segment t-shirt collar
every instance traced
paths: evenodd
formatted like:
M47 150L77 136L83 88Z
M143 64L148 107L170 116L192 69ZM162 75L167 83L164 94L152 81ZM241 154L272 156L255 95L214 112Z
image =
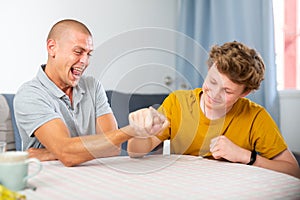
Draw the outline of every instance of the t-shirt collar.
M39 69L38 72L37 77L42 84L47 88L48 88L50 92L54 95L59 98L64 97L62 96L67 95L58 87L49 79L44 70L46 66L44 63ZM77 93L77 92L82 94L86 92L81 88L79 82L78 85L73 88L73 92Z

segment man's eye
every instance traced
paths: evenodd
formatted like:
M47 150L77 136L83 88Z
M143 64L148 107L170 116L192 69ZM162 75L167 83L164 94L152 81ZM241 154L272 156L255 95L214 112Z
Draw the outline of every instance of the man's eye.
M80 55L83 53L80 51L75 51L75 54Z

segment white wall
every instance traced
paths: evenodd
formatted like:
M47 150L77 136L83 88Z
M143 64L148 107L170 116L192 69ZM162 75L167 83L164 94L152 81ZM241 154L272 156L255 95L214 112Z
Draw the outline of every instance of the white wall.
M46 62L46 37L52 25L59 20L65 18L72 18L77 19L83 22L89 27L93 34L94 38L94 45L95 49L116 37L131 30L149 27L158 27L171 30L175 29L176 22L177 0L83 0L24 0L11 0L7 1L0 1L0 19L1 29L0 33L1 43L0 53L1 61L0 86L0 93L14 93L22 83L34 77L37 71L38 66ZM167 65L174 65L174 58L171 56L161 56L161 59L156 61ZM104 85L108 87L112 84L108 80L104 80ZM92 59L103 59L98 55L98 57ZM94 67L91 63L90 68ZM100 77L101 69L98 74ZM136 56L131 59L135 60ZM138 62L139 65L144 63ZM111 74L115 74L114 70ZM149 65L149 60L146 64ZM96 66L101 68L102 66ZM171 46L175 44L175 42Z
M279 92L280 102L280 111L281 115L280 124L282 134L288 144L289 148L293 151L298 152L300 152L300 91L292 90L287 90L285 91L281 91Z

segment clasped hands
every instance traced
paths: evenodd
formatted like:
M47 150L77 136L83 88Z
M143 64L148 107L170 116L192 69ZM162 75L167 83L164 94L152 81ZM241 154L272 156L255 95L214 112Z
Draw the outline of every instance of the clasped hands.
M151 107L138 110L129 114L129 123L130 127L134 129L132 136L140 138L144 138L156 135L161 132L168 127L169 123L165 116L154 109L154 108ZM236 162L245 163L249 162L249 152L251 155L251 152L238 146L228 139L226 136L222 135L214 138L211 141L210 147L210 151L215 159L223 158L232 162Z
M168 127L169 123L165 116L157 111L152 107L148 107L150 108L144 108L136 111L129 114L129 124L132 129L133 127L134 133L132 136L137 137L144 138L156 135L161 132L167 127Z

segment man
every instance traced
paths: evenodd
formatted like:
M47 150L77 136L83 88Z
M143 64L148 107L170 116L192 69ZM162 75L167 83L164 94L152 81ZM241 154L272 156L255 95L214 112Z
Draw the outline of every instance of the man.
M122 143L133 136L148 136L148 132L139 131L137 127L131 126L124 127L120 130L117 129L117 123L110 107L104 90L101 84L92 77L84 77L83 73L89 64L89 59L93 50L92 34L84 24L75 20L67 19L58 22L52 27L47 38L47 43L48 59L46 64L41 66L36 77L32 80L22 85L16 94L14 102L16 120L22 140L23 150L28 150L31 157L36 157L43 161L59 159L66 166L73 166L95 158L119 155L121 142ZM164 117L156 113L150 112L151 116L148 121L150 124L154 118L159 123L164 121ZM164 127L157 125L154 129L153 134Z
M257 166L281 172L300 178L299 166L293 155L289 150L277 126L271 117L263 107L245 98L250 92L259 88L261 82L264 78L265 67L263 61L257 52L238 42L230 42L220 46L215 46L211 49L209 57L209 70L204 82L203 87L185 91L176 91L170 94L165 100L159 110L162 114L163 112L170 123L167 129L154 136L147 138L133 138L128 141L128 152L131 157L140 157L149 152L166 139L170 139L171 149L171 153L178 154L185 154L225 160L232 162L240 163ZM140 127L151 128L151 126L144 124L144 115L148 112L146 108L145 110L130 114L130 119Z

